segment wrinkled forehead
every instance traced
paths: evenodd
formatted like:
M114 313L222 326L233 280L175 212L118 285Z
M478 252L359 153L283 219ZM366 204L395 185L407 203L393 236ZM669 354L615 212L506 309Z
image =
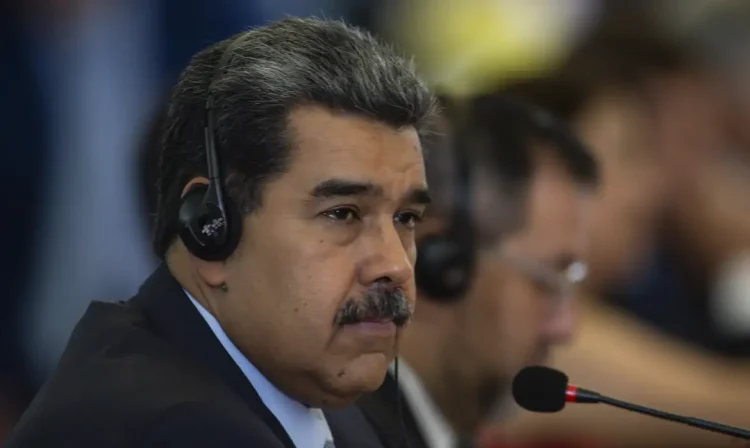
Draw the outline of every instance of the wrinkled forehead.
M305 191L312 185L334 178L356 179L369 182L381 189L384 196L399 195L401 191L411 189L417 184L426 185L424 162L419 136L413 127L397 129L378 121L354 115L333 112L323 108L309 107L296 110L291 113L289 126L292 149L288 176L295 185Z

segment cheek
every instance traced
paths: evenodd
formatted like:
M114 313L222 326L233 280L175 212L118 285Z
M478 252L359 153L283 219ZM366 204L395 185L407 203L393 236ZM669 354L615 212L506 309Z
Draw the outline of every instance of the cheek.
M619 239L629 239L633 231L634 219L632 215L634 204L629 204L627 188L632 190L633 186L617 185L614 180L599 191L592 202L590 230L595 247L599 244L607 244L608 240L613 240L612 235L617 234Z
M304 302L308 305L314 305L311 301L313 297L324 297L333 305L337 305L349 289L354 277L354 261L350 254L351 246L341 246L327 238L311 223L296 223L288 228L281 225L277 226L274 231L256 236L251 244L256 261L256 269L267 272L269 283L275 285L281 294L277 299L282 302L289 301L290 303ZM324 304L318 301L314 304L320 307Z
M508 283L502 269L493 269L493 271L478 272L471 295L467 298L468 318L464 324L464 329L468 336L468 349L476 354L482 364L502 368L503 360L508 354L509 350L514 350L514 344L520 333L524 332L524 325L519 316L521 302L515 293L514 287Z
M410 245L407 248L407 255L411 265L412 274L410 279L404 286L404 290L411 307L412 312L415 312L418 304L417 297L417 292L416 281L414 273L414 269L417 257L417 250L413 238Z
M485 375L491 375L505 379L514 374L525 364L536 347L539 310L534 305L534 298L522 282L515 282L511 275L500 275L496 272L491 275L485 274L477 277L472 293L467 299L468 317L463 327L467 335L465 353L472 356L465 356L465 362Z
M503 369L507 374L513 374L526 363L537 349L545 317L545 298L541 297L533 285L525 279L516 274L511 274L506 277L501 288L502 296L498 301L498 309L496 313L499 328L497 330L500 335L497 348Z
M605 170L602 177L603 182L597 191L593 205L595 217L600 220L612 216L612 220L616 219L615 215L622 213L626 207L624 199L627 197L627 190L634 188L629 185L619 171L613 171Z
M313 233L299 228L292 229L280 223L270 227L273 231L247 233L232 263L230 284L235 295L235 312L245 317L244 329L263 341L255 343L272 347L278 354L285 353L288 359L298 359L302 362L309 358L317 356L325 349L333 332L333 322L335 314L350 292L353 276L354 263L350 261L346 249L338 247L334 248Z
M614 191L608 196L597 197L592 211L589 242L587 252L590 268L591 283L595 284L613 281L627 273L646 251L653 235L653 224L655 216L655 208L650 206L649 201L642 201L639 197L642 192L632 191L635 187L631 186L626 188L630 188L630 197L618 197Z

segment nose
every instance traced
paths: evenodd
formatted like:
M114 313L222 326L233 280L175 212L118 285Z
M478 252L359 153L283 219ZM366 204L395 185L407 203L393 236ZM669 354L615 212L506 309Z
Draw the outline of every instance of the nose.
M409 240L404 239L390 221L388 225L384 225L377 229L373 229L371 237L365 239L362 249L363 256L359 264L359 274L361 283L366 285L376 282L386 282L394 286L403 286L413 280L414 274L414 264L415 252L413 239Z
M553 307L546 323L545 331L547 340L556 345L566 344L570 342L575 332L577 325L577 314L575 308L574 301L569 298L564 298Z

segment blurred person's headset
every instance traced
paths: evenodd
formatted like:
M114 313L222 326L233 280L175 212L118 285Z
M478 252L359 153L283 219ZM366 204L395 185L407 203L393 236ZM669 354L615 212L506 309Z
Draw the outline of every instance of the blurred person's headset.
M477 140L476 131L495 134L486 144L503 145L495 157L495 163L501 165L506 179L512 183L523 183L533 169L527 148L531 140L537 138L565 148L580 147L577 138L569 132L564 124L548 113L522 100L506 95L490 94L469 100L470 104L453 104L453 106L464 106L457 113L449 114L450 144L447 150L451 153L455 165L456 181L453 187L454 195L447 225L444 231L426 236L417 242L418 257L415 268L417 288L425 294L425 298L444 303L452 303L461 300L470 288L475 270L478 234L476 226L472 217L472 162L470 149Z
M475 231L471 211L472 194L471 187L471 161L465 147L466 127L462 124L463 114L456 113L448 115L451 144L447 145L455 165L455 183L452 187L453 195L447 226L442 232L426 235L417 242L417 261L415 267L416 287L432 300L447 303L457 301L465 295L472 282L475 262Z
M221 261L229 257L237 247L242 233L241 216L238 209L229 196L225 194L219 161L216 136L216 121L214 109L214 88L220 76L226 73L233 50L245 35L244 34L228 45L221 57L209 85L205 107L205 119L204 136L207 166L208 185L199 185L193 188L183 197L179 211L179 236L189 251L198 258L208 261Z

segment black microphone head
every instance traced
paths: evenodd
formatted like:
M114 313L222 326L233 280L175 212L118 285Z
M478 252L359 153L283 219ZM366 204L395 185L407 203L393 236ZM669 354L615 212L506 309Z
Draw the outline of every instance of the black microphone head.
M568 383L568 377L562 372L551 368L539 366L531 366L523 369L515 376L512 386L512 392L516 403L525 409L532 412L552 413L562 410L566 402L566 394Z

